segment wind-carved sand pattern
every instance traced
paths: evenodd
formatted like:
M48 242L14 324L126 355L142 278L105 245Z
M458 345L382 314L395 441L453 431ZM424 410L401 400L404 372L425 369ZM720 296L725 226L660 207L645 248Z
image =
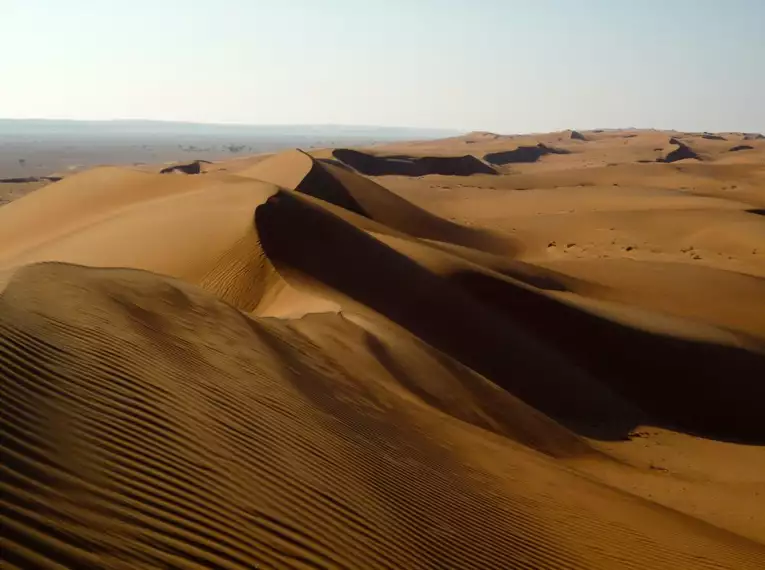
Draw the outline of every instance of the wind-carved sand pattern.
M765 141L740 134L570 131L526 138L480 133L445 140L346 150L295 151L161 171L103 167L65 177L0 208L0 370L3 403L1 492L4 568L356 568L760 569L765 567L765 421L765 313L765 217ZM666 162L672 136L697 156ZM743 139L752 150L728 152Z

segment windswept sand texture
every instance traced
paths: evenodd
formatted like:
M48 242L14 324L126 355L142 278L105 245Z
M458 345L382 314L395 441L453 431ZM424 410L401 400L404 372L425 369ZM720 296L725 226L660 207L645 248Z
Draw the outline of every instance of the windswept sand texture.
M223 568L754 569L765 568L765 178L765 140L740 133L680 133L608 130L513 136L479 133L443 140L352 149L299 150L216 163L188 162L173 170L102 167L69 176L0 207L0 378L2 389L2 556L7 568ZM669 158L686 147L694 157Z

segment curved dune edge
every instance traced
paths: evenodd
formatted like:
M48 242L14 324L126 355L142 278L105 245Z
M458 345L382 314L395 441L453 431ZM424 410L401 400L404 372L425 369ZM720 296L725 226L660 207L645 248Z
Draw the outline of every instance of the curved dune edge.
M281 273L327 289L383 315L482 374L541 411L583 430L588 424L598 435L624 436L634 424L644 420L643 411L663 424L704 435L759 443L765 441L758 403L764 395L757 371L765 371L765 360L757 341L709 327L704 338L682 333L683 320L667 320L666 328L653 333L598 313L540 293L537 289L426 247L385 235L373 237L299 195L281 191L256 210L256 224L265 253ZM289 227L304 227L303 233L288 232ZM660 355L656 360L643 358L645 353ZM311 235L322 235L321 244L311 239ZM705 390L692 390L698 380ZM604 350L612 359L600 357Z
M272 567L425 568L440 566L605 568L629 560L636 567L691 568L701 556L713 567L759 568L765 560L765 547L701 522L594 483L509 440L439 411L403 384L400 367L426 375L429 366L452 372L456 384L477 378L430 354L365 332L350 323L332 324L340 316L320 315L293 322L250 319L200 289L163 277L132 270L91 269L59 264L30 265L18 273L0 297L0 354L5 398L2 495L6 508L4 558L13 565L113 566L181 565L234 568ZM354 335L368 336L367 357L327 348ZM440 542L432 543L433 527L439 529ZM371 356L379 363L376 369L366 367Z
M361 173L368 176L383 176L388 175L411 176L417 177L429 175L470 176L476 174L486 174L493 175L498 174L493 168L472 155L452 156L410 156L404 155L384 156L367 153L351 149L333 149L332 154L333 158Z
M301 151L296 150L277 154L235 174L239 176L257 179L320 199L380 223L390 228L416 237L457 244L484 251L506 255L518 253L519 245L508 237L487 231L466 227L435 216L391 192L369 179L334 165L322 162Z

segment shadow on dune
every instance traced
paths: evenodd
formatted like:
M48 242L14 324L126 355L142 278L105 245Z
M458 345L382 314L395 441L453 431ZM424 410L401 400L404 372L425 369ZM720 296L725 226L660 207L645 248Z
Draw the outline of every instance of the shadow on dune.
M635 329L554 300L530 289L470 271L445 280L343 220L293 194L281 192L256 209L255 220L264 250L279 271L294 273L355 300L392 320L433 346L481 374L520 399L578 433L603 439L623 439L635 425L648 422L707 437L765 444L765 423L761 416L765 385L755 379L765 377L765 357L742 349L685 340ZM284 228L302 228L298 233Z
M160 174L177 173L191 175L202 174L202 163L209 164L211 163L209 161L199 160L192 161L194 162L183 164L179 164L166 167L160 170Z
M448 405L443 395L428 389L428 383L412 375L400 362L383 341L367 332L366 345L369 351L402 387L429 405L463 421L494 432L554 457L573 457L593 454L592 449L571 432L536 410L519 401L506 391L498 389L469 369L443 354L433 351L434 360L445 370L439 377L459 380L457 385L451 383L444 385L444 391L448 391L450 397L458 396L463 401L468 401L477 408L476 413L468 413Z
M468 262L510 278L543 290L566 292L577 292L599 290L599 286L587 281L567 275L551 269L534 265L530 263L490 254L452 244L429 242L426 247L445 252L451 256L456 256Z
M31 176L33 177L24 177L8 178L0 179L0 184L7 183L12 184L23 183L46 182L55 182L59 181L64 178L60 176L45 176L37 177Z
M537 162L541 157L552 154L571 154L568 150L554 148L541 143L534 146L520 146L513 150L490 153L484 155L484 160L490 164L498 166L515 163L530 163Z
M3 517L3 561L15 568L213 568L217 569L294 568L501 568L514 559L529 560L527 552L540 552L533 565L544 567L548 527L523 503L503 496L495 474L472 462L442 438L466 433L458 422L444 422L434 411L423 411L410 399L365 376L347 376L332 358L306 343L285 322L252 320L201 290L162 276L132 269L100 269L62 264L40 264L23 268L21 277L0 295L0 391L3 396L0 485Z
M514 286L479 273L467 272L453 277L467 291L487 305L500 310L510 319L541 338L649 414L663 426L710 438L765 444L765 419L762 406L765 401L765 355L736 347L700 342L653 333L621 324L524 288Z
M668 153L665 157L658 159L657 162L670 163L686 159L699 159L699 155L683 142L673 137L669 142L673 145L677 145L677 148Z
M360 511L362 517L372 504L386 505L391 515L405 521L413 514L436 512L450 523L448 533L455 533L455 539L443 541L422 540L417 529L398 538L397 547L403 546L428 560L428 568L474 567L471 551L466 545L499 544L507 535L501 531L502 526L481 524L486 520L502 521L506 515L491 498L491 493L483 486L475 486L469 471L443 446L425 433L413 414L407 413L405 405L391 406L379 398L379 394L365 382L351 381L349 385L340 380L322 375L295 355L295 348L251 320L248 325L261 343L274 352L277 361L291 364L282 368L283 376L297 392L332 421L326 421L322 427L337 438L348 442L350 432L356 445L344 445L343 464L335 466L336 477L344 476L346 486L362 488L364 497L374 497L374 501L365 501L356 506L349 505L346 512ZM544 536L545 529L521 512L513 512L513 517L535 531L535 536ZM509 559L493 558L492 551L486 550L483 562L491 568ZM326 361L329 368L343 375L342 366L330 360ZM591 452L583 442L575 440L572 435L573 444L583 452ZM575 455L571 452L561 455Z
M255 215L256 227L266 254L280 273L293 274L345 295L387 317L441 351L455 358L538 410L581 433L597 434L602 437L620 439L645 416L638 409L533 336L457 286L438 276L329 212L292 194L281 192L257 208Z
M468 176L475 174L484 174L495 175L496 171L472 155L456 156L415 157L402 155L392 156L378 156L350 149L335 149L332 154L334 158L367 176L377 176L394 175L416 177L429 175Z
M321 163L336 167L341 168L349 172L355 172L352 168L339 160L331 158L319 158L315 160Z
M373 181L344 167L318 160L298 150L279 154L260 163L250 170L246 175L325 201L409 235L443 242L454 243L483 251L505 255L514 253L518 246L509 238L489 231L467 227L436 216L399 196Z

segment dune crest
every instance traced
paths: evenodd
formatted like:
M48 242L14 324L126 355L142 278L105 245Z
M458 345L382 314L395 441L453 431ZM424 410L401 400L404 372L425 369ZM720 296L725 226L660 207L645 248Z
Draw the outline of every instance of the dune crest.
M438 217L393 193L369 179L331 164L324 163L300 151L291 151L273 156L237 174L241 176L261 180L317 198L378 222L395 230L418 237L444 242L461 244L480 250L507 254L513 252L518 247L511 239L493 232L466 227Z
M332 153L334 158L351 167L359 173L369 176L395 175L416 177L429 175L468 176L475 174L496 174L495 170L471 155L455 156L429 156L415 157L402 155L390 156L377 156L350 149L335 149Z
M670 163L687 159L698 159L699 155L683 142L675 138L671 138L669 143L678 147L667 154L661 161L663 162Z
M189 163L173 165L164 168L160 170L160 174L178 173L185 174L198 174L202 173L202 164L210 164L210 161L200 160L196 160Z
M543 143L539 143L534 146L520 146L513 150L495 152L484 155L484 160L489 163L495 165L503 165L515 163L532 163L538 161L541 157L552 154L567 154L568 151L547 146Z

